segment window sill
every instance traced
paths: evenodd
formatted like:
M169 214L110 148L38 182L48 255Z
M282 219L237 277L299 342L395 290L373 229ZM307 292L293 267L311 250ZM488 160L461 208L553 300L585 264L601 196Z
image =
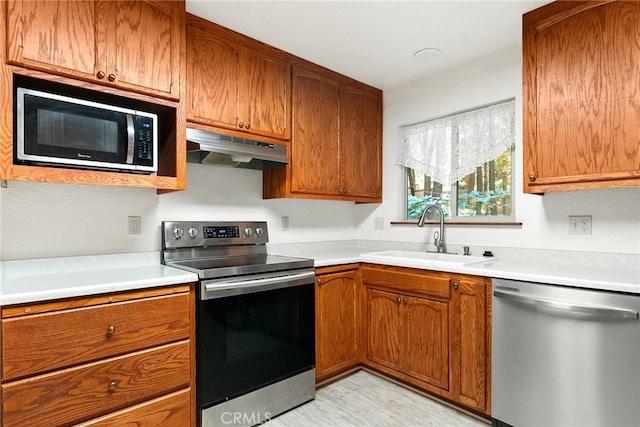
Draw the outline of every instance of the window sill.
M459 226L473 226L506 227L521 227L523 222L505 222L497 221L493 222L465 221L451 221L445 220L445 225L448 226L452 225ZM409 225L416 226L418 221L409 220L405 220L403 221L391 221L390 224L393 225ZM439 225L439 221L429 220L431 221L425 221L424 224Z

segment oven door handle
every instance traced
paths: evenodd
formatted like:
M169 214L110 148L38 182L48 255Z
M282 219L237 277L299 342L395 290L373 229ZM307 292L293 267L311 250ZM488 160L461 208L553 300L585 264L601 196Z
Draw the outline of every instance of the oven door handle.
M236 281L212 283L208 284L204 283L204 289L207 295L202 299L209 299L232 295L243 294L276 289L304 284L313 284L315 276L315 270L310 270L304 272L256 279Z

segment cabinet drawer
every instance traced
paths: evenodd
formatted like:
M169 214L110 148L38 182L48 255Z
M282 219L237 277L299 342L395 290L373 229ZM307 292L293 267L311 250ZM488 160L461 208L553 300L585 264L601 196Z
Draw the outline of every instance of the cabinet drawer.
M419 296L428 296L449 299L451 290L450 283L450 279L447 275L423 270L415 269L387 267L365 267L362 268L362 279L364 284L368 286Z
M190 360L189 341L182 341L156 348L142 351L131 354L13 382L2 385L2 400L3 426L36 427L44 425L56 426L79 422L117 410L169 392L188 387L190 382Z
M190 389L186 389L169 395L104 416L87 422L76 425L75 427L101 427L124 426L149 427L191 427L190 407L191 403L190 396Z
M180 294L60 311L7 319L2 319L2 382L13 379L75 365L184 339L189 338L189 293Z

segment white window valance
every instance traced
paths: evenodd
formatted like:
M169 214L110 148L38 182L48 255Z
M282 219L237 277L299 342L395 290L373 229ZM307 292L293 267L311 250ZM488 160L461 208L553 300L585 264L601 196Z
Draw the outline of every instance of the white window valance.
M419 123L400 127L400 144L396 164L416 170L447 186L473 172L480 166L497 157L515 144L515 99L479 109Z

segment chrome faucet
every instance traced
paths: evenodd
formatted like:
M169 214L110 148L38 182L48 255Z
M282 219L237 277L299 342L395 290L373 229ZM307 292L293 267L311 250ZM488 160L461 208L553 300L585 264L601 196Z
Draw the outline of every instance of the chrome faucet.
M434 244L438 253L446 253L446 244L444 238L444 213L442 209L439 205L435 204L431 204L424 209L419 219L417 225L423 228L425 220L430 212L434 210L438 211L440 215L440 219L439 230L434 232Z

